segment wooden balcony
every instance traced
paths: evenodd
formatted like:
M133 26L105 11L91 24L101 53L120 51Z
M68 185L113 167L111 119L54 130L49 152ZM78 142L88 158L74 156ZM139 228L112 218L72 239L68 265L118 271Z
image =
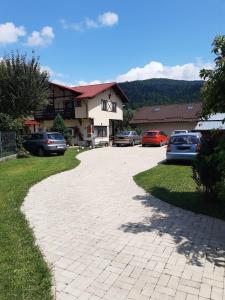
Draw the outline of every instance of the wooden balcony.
M53 120L56 116L59 113L63 118L64 119L74 119L75 117L75 112L74 108L68 109L54 109L56 108L49 109L49 108L47 109L39 110L35 111L34 116L35 119L38 120Z

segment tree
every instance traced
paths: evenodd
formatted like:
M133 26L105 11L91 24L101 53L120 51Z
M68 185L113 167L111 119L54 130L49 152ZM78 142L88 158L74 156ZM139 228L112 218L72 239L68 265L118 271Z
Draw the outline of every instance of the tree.
M23 120L17 119L16 120L12 119L9 115L1 113L0 114L0 131L13 131L17 133L23 130L24 126Z
M58 113L55 118L53 122L53 126L52 129L54 131L59 132L64 135L64 136L67 141L70 137L70 134L68 128L67 128L63 119L61 115Z
M46 71L42 71L39 62L39 58L36 58L32 52L32 58L28 59L26 54L21 56L18 51L15 55L13 51L12 54L4 57L0 62L0 112L10 115L11 117L15 119L29 116L32 112L40 107L47 102L49 91L49 76Z
M212 47L212 52L216 55L215 62L215 69L202 69L200 72L200 77L205 80L202 90L203 102L203 116L207 116L213 113L225 112L225 36L218 35L220 36L216 36L212 44L213 48Z
M208 136L203 138L201 149L193 168L193 177L196 182L197 186L201 188L205 194L207 199L213 200L222 199L225 197L225 145L224 136L222 139L220 133L215 131ZM200 72L200 76L205 80L202 90L203 104L203 117L207 117L211 114L225 112L225 36L216 36L212 44L213 48L212 51L216 56L214 69L207 70L203 68Z
M123 129L126 129L130 127L130 122L132 119L134 114L134 110L133 110L129 108L124 108L123 113L123 118L122 125Z

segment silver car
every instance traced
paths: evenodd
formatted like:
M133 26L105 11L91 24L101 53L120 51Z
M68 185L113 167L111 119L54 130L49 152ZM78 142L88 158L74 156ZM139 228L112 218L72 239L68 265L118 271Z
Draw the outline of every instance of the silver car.
M45 132L41 133L34 133L27 137L24 143L24 148L30 152L36 154L40 156L44 156L46 154L55 153L59 155L64 155L65 152L67 148L67 145L63 135L57 132Z
M167 148L166 157L168 161L175 160L195 160L200 149L201 143L201 133L193 133L188 132L190 133L183 133L172 135L171 134Z
M122 131L114 137L114 141L113 144L117 146L124 145L130 145L134 146L135 145L140 144L140 136L135 132L137 131L131 131L125 130L127 131Z

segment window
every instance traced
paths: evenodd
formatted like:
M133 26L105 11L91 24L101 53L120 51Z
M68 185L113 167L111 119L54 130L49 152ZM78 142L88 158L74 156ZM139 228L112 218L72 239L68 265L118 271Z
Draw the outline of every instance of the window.
M199 138L197 136L191 135L180 135L178 136L173 136L170 138L170 142L168 143L173 144L197 144L199 142Z
M112 102L112 112L116 112L117 110L117 103L116 102Z
M94 126L94 133L95 137L107 137L107 126Z
M81 107L81 100L76 100L75 103L75 107Z
M157 132L149 132L151 131L147 132L144 134L147 136L156 136L157 134Z
M47 135L48 139L57 140L64 140L64 139L63 135L62 135L58 133L53 133L49 134L49 132Z
M31 137L31 139L37 140L45 138L43 136L43 134L32 134Z
M117 110L117 104L118 103L109 101L107 100L103 100L102 98L101 103L103 112L104 111L112 112L116 112Z
M107 111L107 100L102 100L102 109L103 111Z

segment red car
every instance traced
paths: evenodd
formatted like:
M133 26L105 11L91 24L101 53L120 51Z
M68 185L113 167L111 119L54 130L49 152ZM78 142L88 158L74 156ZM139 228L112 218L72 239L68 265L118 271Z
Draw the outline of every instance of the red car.
M143 147L147 145L157 145L161 147L162 146L167 144L168 142L168 136L163 131L157 130L149 130L144 133L144 134L141 141Z

